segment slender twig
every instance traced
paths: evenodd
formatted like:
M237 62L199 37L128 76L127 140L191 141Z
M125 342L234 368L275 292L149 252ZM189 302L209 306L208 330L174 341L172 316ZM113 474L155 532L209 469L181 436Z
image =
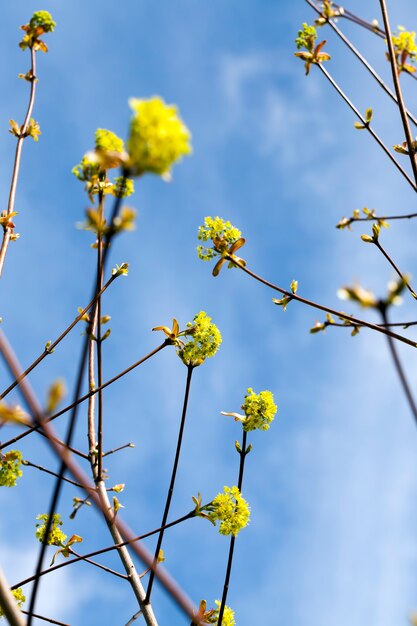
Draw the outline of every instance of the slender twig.
M36 53L33 47L30 48L31 60L31 68L28 76L31 84L29 101L26 115L17 140L13 170L7 210L7 216L10 216L14 211L17 186L19 175L23 144L32 114L35 100L37 80L36 73ZM2 273L9 243L10 242L13 229L9 227L5 227L0 252L0 278Z
M417 213L411 213L409 214L397 215L387 216L383 216L371 215L364 217L356 217L352 216L348 218L344 218L344 224L346 227L353 223L357 222L376 221L380 222L381 221L395 220L412 219L417 217Z
M117 577L127 580L128 576L110 568L99 563L85 556L79 554L71 548L71 553L75 555L77 557L79 557L84 561Z
M399 358L395 343L391 337L387 336L389 348L395 367L408 403L413 415L415 422L417 426L417 407L402 365ZM387 307L381 304L380 311L383 323L388 324Z
M384 23L386 35L393 80L400 114L404 131L415 182L417 185L417 163L413 139L407 116L407 114L400 83L398 70L390 26L386 4L385 0L380 0L380 5Z
M103 453L103 458L110 455L127 448L131 448L135 447L133 443L128 443Z
M182 412L173 467L163 515L161 523L161 527L165 527L167 520L174 489L176 477L179 461L187 411L191 381L194 368L193 365L187 365L187 377ZM161 530L157 542L154 558L154 565L156 569L158 562L158 558L162 545L164 534L164 530ZM151 573L149 579L145 602L146 605L150 600L155 574L155 569Z
M154 561L153 557L134 535L130 528L118 517L114 518L103 506L99 496L80 467L69 453L65 453L59 445L54 441L55 433L50 424L44 422L43 426L52 450L64 463L74 479L83 486L85 492L96 507L106 519L112 520L126 543L132 543L132 549L145 565L154 569ZM163 568L159 567L156 570L156 575L166 590L185 613L199 625L203 626L201 620L195 617L196 609L177 584ZM40 423L42 419L42 411L27 379L23 379L19 386L22 396ZM16 378L22 374L22 368L7 344L2 342L0 337L0 350L10 374ZM31 580L36 580L39 575L38 570ZM192 511L187 517L193 517L196 511ZM145 620L147 616L144 610Z
M96 343L97 353L97 367L98 387L100 388L98 392L98 413L97 436L97 477L100 482L102 479L102 465L103 443L103 393L101 387L103 383L102 345L101 302L101 296L97 301L97 320L96 333L97 339ZM103 274L102 258L103 254L103 242L101 233L98 234L97 263L97 291L101 289ZM103 194L101 190L99 197L100 199L99 203L101 216L103 216L104 211L103 200Z
M391 152L381 139L348 97L329 73L320 63L316 64L337 92L359 119L364 127L376 141L391 161L400 172L416 192L417 190L417 185L397 161Z
M224 583L221 604L219 610L217 625L221 626L226 603L230 580L234 552L236 537L232 535L230 541L229 552ZM247 453L247 432L243 429L243 434L241 448L239 453L240 457L238 483L238 488L240 492L242 488L244 469L245 460Z
M232 256L227 256L226 258L234 263L234 265L258 281L272 289L293 300L300 302L314 308L351 322L355 325L366 327L390 337L413 347L417 347L417 343L401 335L394 333L387 328L354 317L302 297L298 295L283 289L276 285L264 279L256 274L247 267L244 266L234 260Z
M54 619L39 615L39 614L32 613L33 618L39 619L58 626L69 626L69 625L60 621L54 620ZM29 612L26 611L22 609L21 612L24 614L29 615Z
M56 473L44 467L31 462L32 461L24 460L22 462L23 465L35 468L43 472L53 476L55 477L59 476ZM63 479L64 481L77 487L82 489L83 487L82 485L68 478L64 477Z
M165 341L145 356L121 372L104 383L100 389L104 389L135 369L168 345L169 345L169 341ZM59 417L67 412L77 405L99 392L99 388L98 387L79 398L75 401L54 414L46 418L43 423L47 423ZM40 425L35 425L30 427L22 433L4 443L0 444L0 450L14 444L34 431L42 432ZM4 335L0 334L0 346L5 344ZM74 451L73 447L68 449ZM65 445L63 441L61 445ZM87 455L83 455L87 458Z
M417 294L411 286L408 281L408 280L401 271L391 257L383 247L378 239L375 239L373 242L376 247L377 247L393 268L401 280L414 298L417 299Z
M99 298L115 279L117 275L113 275L105 284L100 291L80 313L74 320L59 336L59 337L50 344L44 350L27 368L22 374L22 378L28 375L34 368L38 366L45 357L49 355L82 318L96 302L98 298ZM3 399L18 385L19 381L15 380L0 396L0 400Z
M61 563L52 566L42 571L39 575L43 576L59 569L81 561L85 561L90 558L116 550L124 546L131 545L135 542L142 540L160 532L163 528L158 528L144 534L116 544L113 544L104 548L96 550L84 555L80 555L74 558L66 560ZM164 530L179 524L188 519L195 517L195 511L193 510L187 514L167 524L164 528ZM25 585L33 581L35 577L33 575L15 584L10 589L15 589Z
M398 103L396 96L366 59L357 49L353 44L336 25L332 19L328 19L327 22L332 29L359 60L387 94L397 105ZM316 6L312 0L305 0L311 8L321 15L320 9ZM417 126L417 120L411 112L406 111L407 115L412 122Z
M127 622L125 626L131 626L131 624L139 618L142 614L142 610L139 610L138 612L133 615L131 619Z

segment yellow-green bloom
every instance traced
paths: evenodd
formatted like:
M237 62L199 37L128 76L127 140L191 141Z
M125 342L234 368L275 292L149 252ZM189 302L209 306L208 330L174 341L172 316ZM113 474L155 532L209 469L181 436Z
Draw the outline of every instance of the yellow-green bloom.
M190 140L191 136L189 131L177 114L177 108L172 105L167 105L160 97L154 97L148 100L132 98L128 102L134 113L131 121L129 138L127 145L129 156L128 166L133 176L139 176L147 172L157 174L169 178L171 166L183 156L191 152Z
M253 388L248 388L242 408L245 414L245 418L242 422L243 428L247 432L255 429L264 430L268 430L276 414L277 409L272 392L266 390L262 391L258 394L254 393Z
M22 476L22 472L20 468L22 461L22 455L20 451L16 450L11 450L3 454L0 451L0 486L14 487L18 478Z
M415 64L417 53L417 46L415 41L416 33L412 31L406 31L403 26L398 26L398 32L394 33L392 37L392 41L397 64L398 72L399 73L404 70L412 73L416 72L416 67L407 63L407 60ZM389 62L389 53L385 53Z
M60 528L63 524L60 514L54 513L50 530L46 543L49 545L62 546L65 541L66 541L67 537ZM41 543L45 543L45 536L46 528L48 520L48 514L40 514L35 519L43 521L36 524L36 537Z
M95 133L95 149L99 151L108 152L122 152L124 149L124 143L122 139L118 137L115 133L106 129L98 128Z
M213 269L213 275L217 276L227 257L232 258L244 266L246 261L234 255L236 251L245 244L245 239L241 237L241 232L230 223L217 216L218 217L205 217L203 225L199 227L198 236L199 240L205 242L212 241L212 247L198 246L197 250L199 258L204 261L208 261L217 256L221 257ZM235 263L230 260L228 268L234 267Z
M49 51L46 45L40 38L43 34L54 31L56 24L51 15L48 11L36 11L33 15L28 24L21 26L21 29L26 33L19 45L24 50L27 48L32 48L35 50L40 50L44 52Z
M114 186L112 190L112 193L114 196L122 198L131 196L134 192L134 180L121 176L114 179Z
M187 336L188 340L182 348L176 352L184 363L195 367L202 364L206 358L212 357L217 351L222 341L221 333L215 324L211 322L211 319L203 310L194 317L193 322L187 322L188 331Z
M209 520L215 523L220 521L219 532L224 535L231 535L236 536L242 528L248 525L250 515L250 511L248 503L241 495L240 491L237 486L230 487L224 486L224 492L218 494L207 508Z
M19 588L11 590L12 593L15 599L18 606L21 607L24 602L26 601L26 597L23 594L22 588L20 586ZM0 604L0 618L4 617L4 611Z

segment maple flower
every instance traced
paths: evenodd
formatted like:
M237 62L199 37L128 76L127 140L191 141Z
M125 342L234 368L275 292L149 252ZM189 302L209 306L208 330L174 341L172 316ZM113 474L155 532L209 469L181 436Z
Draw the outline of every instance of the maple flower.
M204 224L198 228L198 240L205 242L211 241L213 245L209 247L201 245L197 247L198 257L204 261L209 261L219 255L220 259L216 264L213 270L213 275L217 276L226 260L229 260L229 268L234 267L239 262L242 266L246 265L245 261L235 255L236 251L245 244L245 240L241 235L241 231L233 226L230 221L226 221L217 216L213 218L209 216L204 219Z
M247 526L250 516L250 511L248 503L241 495L240 491L237 486L230 487L224 486L224 493L219 493L214 499L211 504L206 507L208 512L208 518L215 524L218 520L220 523L219 530L220 534L236 536L243 527Z
M22 477L22 472L20 468L22 461L22 455L20 451L16 450L11 450L3 454L0 451L0 486L14 487L18 478Z
M212 357L217 351L222 341L221 333L215 324L211 322L211 318L203 311L200 311L194 318L193 322L187 322L188 331L186 335L187 341L183 347L176 352L184 363L184 364L196 367L202 364L206 358Z
M62 546L67 538L67 537L59 527L63 525L60 514L54 513L53 515L52 522L48 537L46 541L47 544L50 545ZM35 519L43 521L36 524L36 537L41 543L45 543L45 534L48 521L48 514L40 514Z
M33 15L28 24L21 26L21 29L26 33L19 45L22 50L29 48L33 48L35 51L40 50L44 52L48 52L48 48L46 45L40 38L43 34L54 31L56 24L51 15L48 11L36 11Z
M178 115L176 106L168 105L159 97L154 97L148 100L132 98L128 102L134 113L131 121L129 138L127 144L129 156L128 168L135 177L148 172L160 175L166 179L170 179L170 171L174 163L183 156L191 153L190 136L189 131Z

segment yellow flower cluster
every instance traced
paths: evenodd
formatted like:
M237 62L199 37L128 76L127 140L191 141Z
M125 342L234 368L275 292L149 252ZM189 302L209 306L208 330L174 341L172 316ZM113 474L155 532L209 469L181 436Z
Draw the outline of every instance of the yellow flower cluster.
M18 478L22 476L22 472L20 468L22 461L22 455L20 451L16 450L10 450L4 454L0 453L0 486L14 487Z
M186 366L190 365L194 367L201 365L205 359L213 356L217 351L222 341L221 333L215 324L211 322L211 319L203 310L194 317L194 322L188 322L187 341L182 348L177 351L177 353Z
M224 535L231 535L236 536L243 527L247 526L250 516L250 511L248 503L241 495L240 491L237 486L230 487L224 486L224 493L219 493L208 507L208 518L214 523L220 521L219 532Z
M40 38L43 34L54 31L56 24L52 17L48 11L36 11L33 15L29 23L20 27L26 33L19 45L21 49L33 48L35 50L40 50L44 52L49 51L46 45Z
M62 546L65 541L67 537L62 531L59 527L63 525L60 514L54 513L50 530L46 543L49 545ZM42 523L36 523L36 537L41 543L45 543L45 536L48 519L48 514L41 514L36 517L37 520L42 520Z
M244 430L248 432L256 429L263 430L268 430L276 414L277 409L272 392L268 391L269 390L262 391L258 394L254 393L253 388L248 388L242 408L246 417L242 423Z
M15 599L18 606L21 607L24 602L26 601L26 597L23 594L22 588L20 587L16 589L12 589L11 591ZM0 618L4 617L4 611L0 604Z
M190 138L190 132L179 117L175 106L167 105L160 97L154 97L148 100L132 98L128 102L134 113L131 121L129 138L127 145L129 156L128 166L133 176L139 176L147 172L157 174L169 179L171 166L183 156L191 153Z
M198 236L198 240L205 242L212 241L213 247L208 248L201 245L197 248L199 258L204 261L208 261L217 256L222 256L228 252L230 246L236 243L241 237L241 231L236 228L229 222L217 216L213 218L209 216L204 219L204 224L199 227Z
M226 605L224 609L222 620L222 626L235 626L234 612L231 608ZM214 612L213 616L214 620L210 623L218 624L219 612L221 604L220 600L216 600L215 603L218 608Z

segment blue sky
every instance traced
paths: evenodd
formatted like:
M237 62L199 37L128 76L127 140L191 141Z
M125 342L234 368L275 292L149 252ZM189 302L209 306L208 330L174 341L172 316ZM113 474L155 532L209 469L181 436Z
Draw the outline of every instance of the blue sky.
M241 253L254 271L285 287L296 277L301 294L347 311L335 296L339 286L357 281L383 295L392 274L384 259L360 241L363 225L345 233L333 228L342 216L365 206L387 213L414 211L414 195L367 134L353 130L354 117L317 70L305 79L302 63L293 57L294 39L301 22L314 19L305 2L168 0L125 0L122 10L107 0L38 3L24 0L2 7L3 25L0 47L1 95L0 200L6 206L15 138L6 132L9 118L21 119L27 103L27 85L16 76L27 70L28 58L17 46L19 28L37 8L50 10L59 25L48 41L50 53L39 57L39 88L34 117L43 129L39 144L26 141L17 200L19 241L10 248L2 284L1 312L3 329L25 366L73 319L77 308L89 299L95 264L90 235L75 228L88 204L81 185L70 171L92 145L95 128L104 126L125 137L129 121L128 98L158 95L178 107L193 136L193 154L174 169L172 184L150 176L137 181L135 195L128 203L138 209L137 230L118 239L112 251L112 263L130 262L129 278L117 281L104 299L103 311L112 315L112 334L105 346L105 379L110 377L154 348L160 340L150 328L178 319L183 327L201 309L210 314L224 335L220 352L195 372L183 456L171 516L178 516L191 509L191 496L201 491L206 501L237 480L236 425L219 411L238 411L247 387L273 390L280 411L269 433L255 433L243 491L252 508L252 524L239 536L228 603L234 608L239 626L267 623L277 625L400 626L417 604L417 540L415 530L417 484L416 431L391 364L385 340L363 330L355 339L339 329L316 336L307 331L321 315L292 303L285 312L272 304L273 293L233 269L213 279L210 266L196 259L196 230L206 215L220 215L241 229L248 242ZM167 350L105 393L107 448L133 441L137 447L108 458L109 481L125 483L123 518L139 532L158 526L173 455L187 370L172 351ZM125 624L136 610L129 589L104 573L82 566L45 578L38 610L74 625ZM194 520L166 535L167 567L195 602L205 597L210 604L221 595L228 541L201 520ZM18 488L1 493L0 560L11 582L24 578L35 560L34 517L47 509L51 480L27 467ZM332 60L327 66L361 111L374 107L376 128L390 146L403 140L399 116L341 44L326 32ZM65 378L70 396L82 340L78 328L30 378L41 399L54 378ZM85 549L108 545L107 533L94 511L82 510L73 523L67 520L75 490L65 488L60 507L67 531L85 536ZM402 269L416 275L413 223L397 222L382 239ZM382 42L342 22L360 49L368 54L386 80L390 80ZM189 624L159 587L153 598L161 626ZM31 461L57 467L43 442L28 437L21 449ZM392 23L416 28L412 0L391 5ZM348 7L368 19L378 17L378 3L353 1ZM415 385L415 356L408 347L399 350ZM85 444L85 411L80 410L77 437L79 447ZM394 312L398 320L413 319L412 302ZM412 109L415 82L404 80L405 94Z

